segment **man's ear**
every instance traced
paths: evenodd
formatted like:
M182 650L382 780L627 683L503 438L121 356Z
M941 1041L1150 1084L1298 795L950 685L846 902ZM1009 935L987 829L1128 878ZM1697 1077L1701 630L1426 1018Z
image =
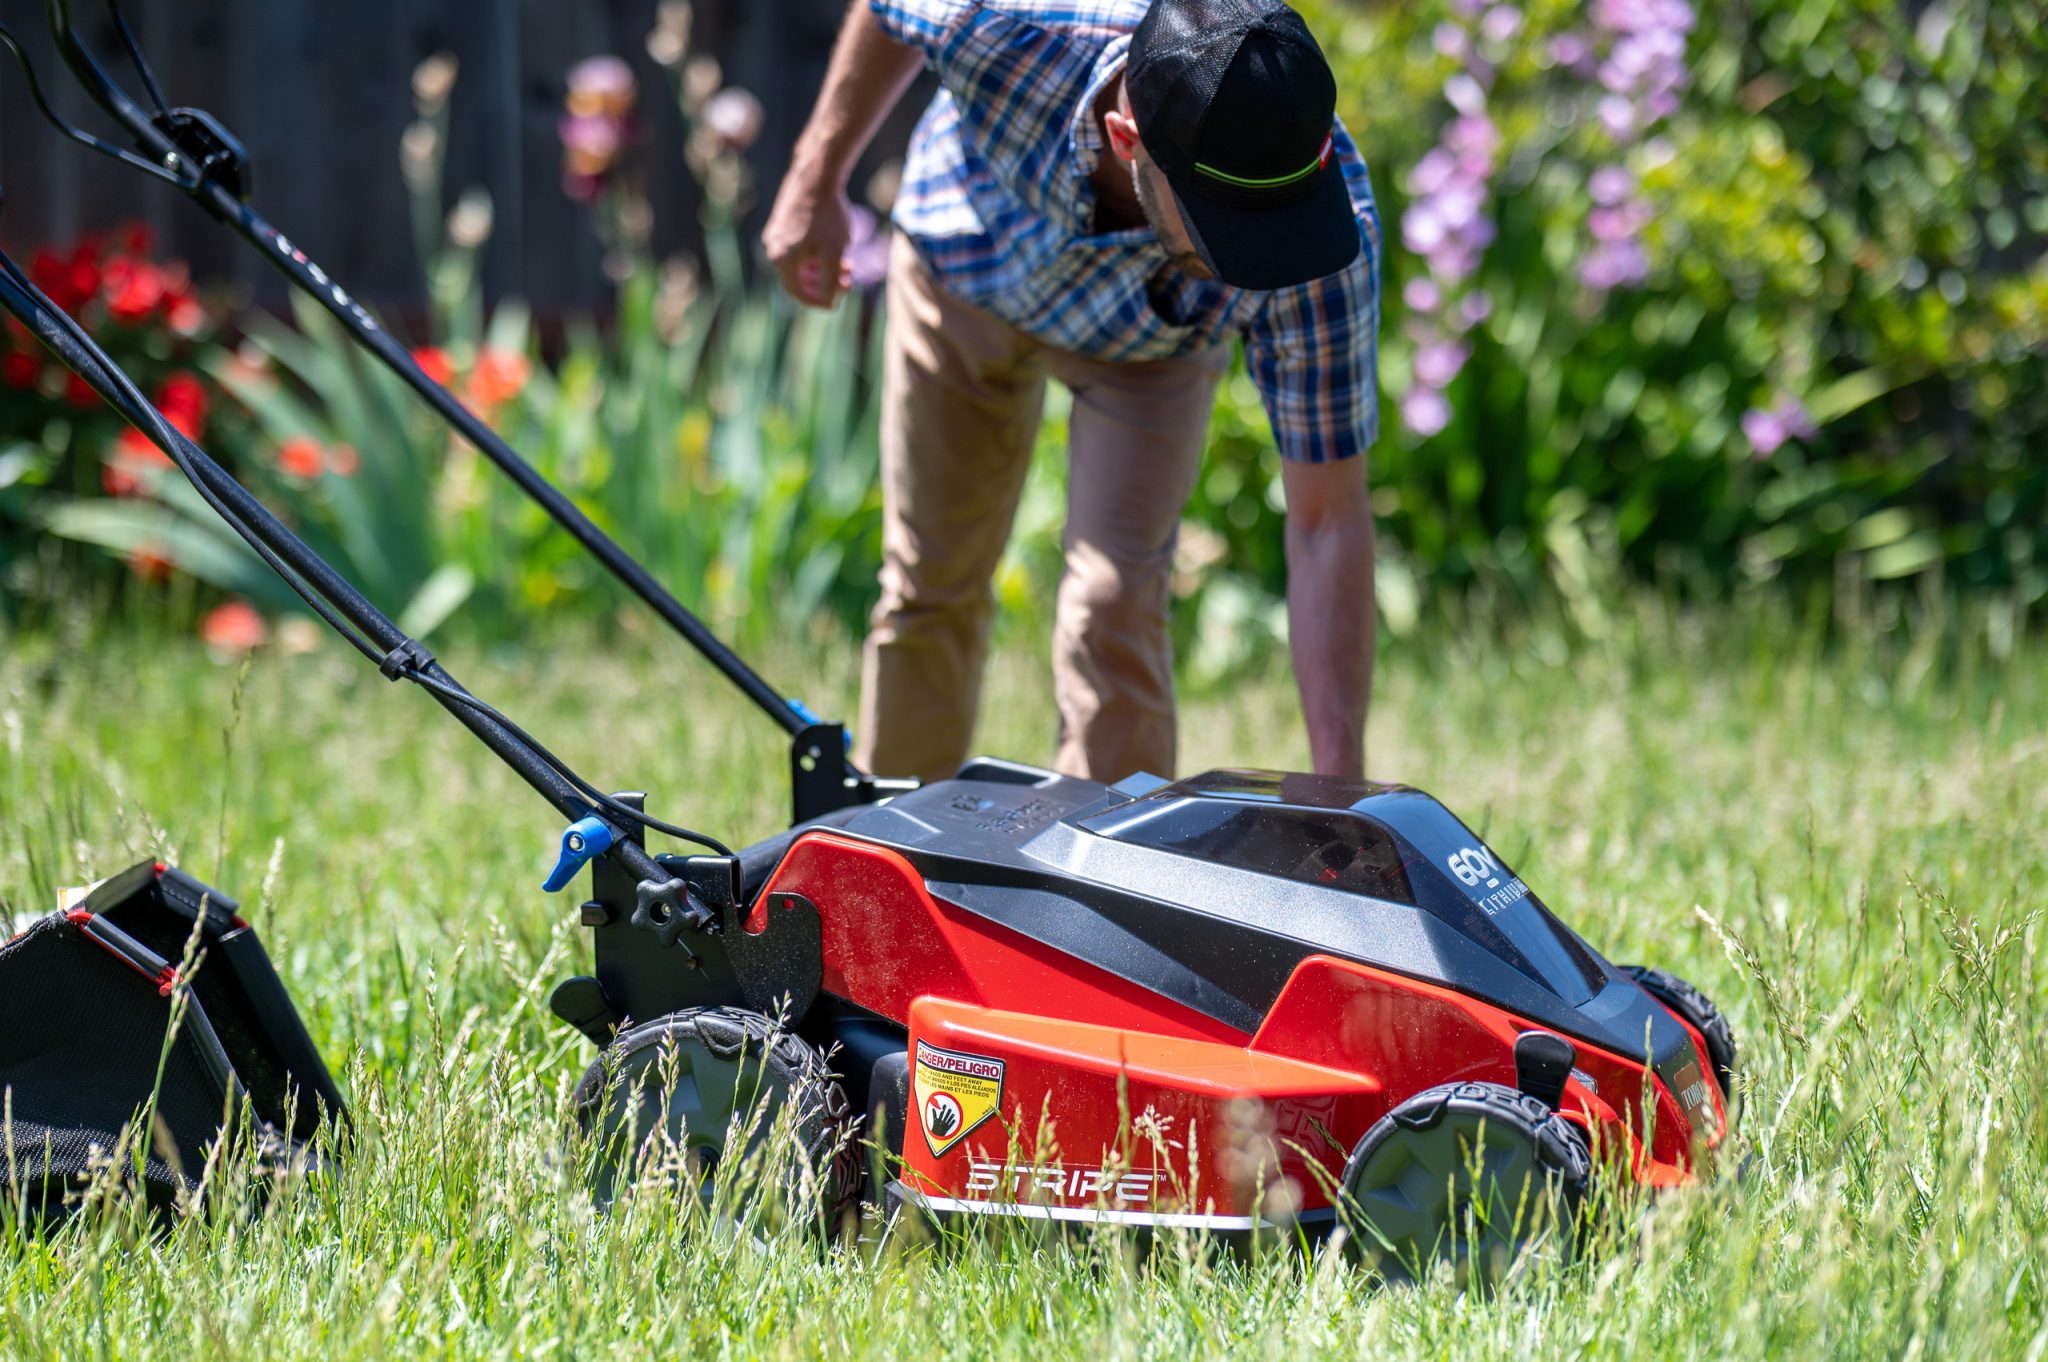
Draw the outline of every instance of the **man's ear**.
M1122 159L1132 162L1136 159L1140 145L1137 125L1131 117L1120 109L1112 109L1104 114L1104 124L1112 150Z

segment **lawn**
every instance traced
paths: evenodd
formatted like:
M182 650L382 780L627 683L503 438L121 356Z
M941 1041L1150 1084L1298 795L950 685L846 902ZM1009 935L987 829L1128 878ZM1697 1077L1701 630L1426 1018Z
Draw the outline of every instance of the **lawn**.
M590 1049L545 1014L546 990L582 959L572 896L539 893L560 822L422 695L388 685L340 649L259 653L245 673L189 645L79 632L0 641L0 900L12 914L46 909L55 890L155 853L243 898L355 1109L357 1140L337 1175L280 1195L263 1213L219 1213L152 1235L136 1217L108 1213L41 1238L15 1233L0 1262L0 1356L702 1356L1196 1358L1211 1356L1898 1356L2042 1358L2048 1351L2048 966L2048 659L2037 644L1995 661L1921 626L1818 645L1772 611L1694 616L1642 606L1596 643L1474 616L1386 653L1371 734L1374 773L1426 786L1479 828L1557 910L1614 960L1653 962L1690 976L1734 1018L1748 1091L1739 1152L1708 1185L1662 1197L1571 1269L1534 1271L1486 1298L1445 1283L1385 1292L1334 1257L1229 1259L1177 1240L1140 1259L1118 1240L898 1239L863 1253L700 1233L655 1197L595 1216L561 1153L566 1095ZM608 650L447 648L452 669L603 783L651 788L653 811L740 840L771 833L787 793L774 732L680 648L645 640ZM1192 699L1183 715L1184 765L1302 763L1285 678L1255 676ZM988 751L1037 760L1052 744L1043 665L1013 648L990 679ZM847 707L851 649L775 658L770 674L820 706Z

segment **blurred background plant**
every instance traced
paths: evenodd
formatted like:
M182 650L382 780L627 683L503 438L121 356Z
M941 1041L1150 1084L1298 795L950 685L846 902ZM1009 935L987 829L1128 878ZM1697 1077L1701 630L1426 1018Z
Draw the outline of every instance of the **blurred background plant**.
M1613 629L1616 594L1636 582L1683 601L1788 595L1817 621L1922 618L2008 646L2048 598L2048 264L2048 2L1775 0L1696 9L1685 0L1424 0L1402 5L1300 0L1338 71L1344 116L1373 163L1387 232L1383 438L1373 457L1383 619L1396 639L1429 617L1554 609L1570 631ZM400 148L426 284L419 353L683 597L742 639L859 622L872 595L878 513L872 397L890 171L866 188L854 254L857 294L831 315L799 311L752 264L752 233L780 166L759 161L763 126L808 106L811 89L741 90L695 41L691 6L668 0L645 46L687 133L681 165L648 163L642 126L659 107L628 61L605 53L566 65L559 122L562 190L585 208L614 296L595 318L537 325L516 299L485 300L479 264L492 247L491 201L444 183L456 66L436 57L414 73L415 119ZM233 400L196 403L211 439L381 600L428 627L460 605L479 630L505 636L543 613L637 621L593 567L309 309L288 321L248 311L235 350L166 328L166 338ZM1176 562L1177 633L1197 677L1227 676L1285 632L1278 470L1256 393L1240 372L1227 381ZM0 515L190 573L270 610L285 603L186 517L190 504L145 469L138 496L111 497L96 462L117 436L88 430L41 363L24 354L6 376L38 366L0 465ZM1064 398L1055 391L998 593L1011 618L1037 625L1059 570ZM672 181L687 175L700 223L689 250L660 259L650 243ZM24 600L22 560L48 557L45 537L9 531L0 595ZM136 359L151 386L170 379L168 352Z
M220 557L216 536L202 528L196 533L143 496L167 461L10 317L0 338L0 598L48 600L90 586L65 541L84 541L116 552L139 582L162 585L182 563ZM65 245L38 249L29 257L29 275L54 303L86 324L182 432L198 440L219 433L211 395L194 368L217 347L218 309L201 300L182 261L156 259L148 227L134 223L108 234L87 234Z

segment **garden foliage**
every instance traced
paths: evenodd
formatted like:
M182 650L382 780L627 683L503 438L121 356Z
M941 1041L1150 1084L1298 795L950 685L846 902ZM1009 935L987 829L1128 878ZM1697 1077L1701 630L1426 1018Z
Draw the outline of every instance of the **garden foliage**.
M1699 8L1685 0L1421 0L1408 6L1301 0L1339 73L1343 114L1373 163L1385 228L1384 435L1373 456L1383 619L1399 634L1435 595L1564 599L1581 628L1601 630L1616 582L1631 576L1696 599L1784 589L1854 615L1909 590L1959 594L1969 623L2001 648L2048 597L2048 466L2035 457L2048 421L2048 0L1772 0ZM871 596L877 542L872 363L878 299L861 291L829 317L799 312L745 261L748 207L780 168L749 162L763 109L691 44L688 7L669 3L648 43L692 129L687 166L704 191L704 262L652 258L649 180L675 172L638 163L633 70L615 57L581 62L566 79L564 191L588 205L619 292L607 326L573 325L545 357L516 302L486 314L474 265L489 236L488 204L462 195L444 222L440 166L453 63L428 62L415 85L421 116L402 148L434 304L422 352L675 590L729 630L783 632L824 615L857 625ZM240 351L215 350L203 367L252 421L219 429L217 447L384 604L428 625L462 602L495 631L547 610L610 614L620 594L321 318L301 309L294 327L252 316ZM1240 373L1226 383L1178 558L1179 630L1200 671L1226 670L1284 629L1279 470L1255 391ZM43 367L10 401L0 515L283 604L160 477L138 488L164 505L94 506L90 491L123 457L113 431L66 411L60 382ZM1042 609L1059 568L1062 412L1056 394L999 594L1008 608ZM21 557L48 547L11 528L0 592L27 590ZM136 354L151 384L191 335ZM856 276L873 280L883 241L870 231L857 249Z

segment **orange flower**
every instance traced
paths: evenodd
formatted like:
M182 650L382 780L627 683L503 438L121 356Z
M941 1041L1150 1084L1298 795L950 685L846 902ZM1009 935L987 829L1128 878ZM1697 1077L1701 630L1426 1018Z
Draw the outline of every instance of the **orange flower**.
M135 546L127 555L127 563L136 576L147 583L158 584L168 579L174 564L162 551L159 545L146 542Z
M280 470L290 476L308 480L318 477L326 465L325 449L316 441L306 436L297 436L286 440L278 447L277 462Z
M200 636L210 648L227 652L245 652L262 644L267 636L267 627L261 615L243 600L232 600L211 610L201 621Z
M471 375L468 396L473 403L484 408L494 407L518 395L529 380L531 372L530 363L524 354L516 351L485 350L479 356Z
M449 385L454 380L454 370L446 353L438 347L423 347L412 351L412 359L431 381L443 386Z

